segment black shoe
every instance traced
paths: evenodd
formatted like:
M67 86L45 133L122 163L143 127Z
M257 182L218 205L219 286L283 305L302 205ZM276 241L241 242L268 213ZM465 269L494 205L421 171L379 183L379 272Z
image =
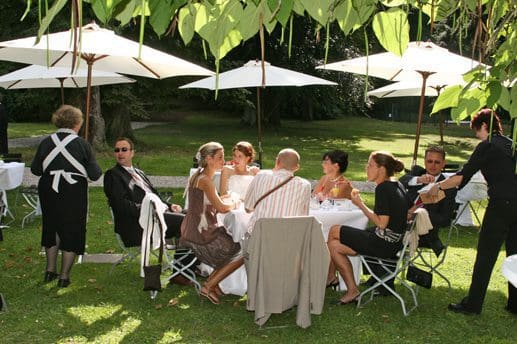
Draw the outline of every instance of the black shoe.
M44 283L48 283L52 281L58 277L60 275L58 274L50 271L46 271L44 277Z
M459 303L455 304L456 303L452 303L448 305L448 310L458 313L461 313L467 315L478 315L481 313L468 309L467 305L463 303Z
M59 279L57 285L60 288L65 288L69 286L71 282L70 283L70 279Z

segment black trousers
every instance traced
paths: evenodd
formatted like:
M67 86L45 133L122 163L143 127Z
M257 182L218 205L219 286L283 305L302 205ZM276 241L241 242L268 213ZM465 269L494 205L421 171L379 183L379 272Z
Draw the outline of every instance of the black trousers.
M492 271L496 261L503 242L505 243L506 251L506 256L517 254L517 200L508 201L504 200L490 200L482 224L478 241L477 253L470 287L468 297L465 301L468 309L477 312L481 311L490 279ZM508 283L508 309L517 313L517 289L510 283Z

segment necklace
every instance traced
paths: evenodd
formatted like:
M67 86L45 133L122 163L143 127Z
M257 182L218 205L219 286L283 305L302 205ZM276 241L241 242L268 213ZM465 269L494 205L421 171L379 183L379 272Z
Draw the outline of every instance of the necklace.
M334 183L338 181L340 179L341 179L342 176L340 174L337 178L331 179L329 180Z

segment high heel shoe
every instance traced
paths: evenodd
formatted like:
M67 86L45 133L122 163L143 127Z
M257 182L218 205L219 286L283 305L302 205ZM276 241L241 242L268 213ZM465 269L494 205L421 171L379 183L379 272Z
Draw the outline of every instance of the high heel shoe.
M46 271L44 277L44 283L48 283L52 281L58 277L60 275L58 274L50 271Z
M326 288L332 288L333 290L337 290L339 286L339 280L337 277L335 278L331 281L326 284Z
M65 288L69 286L71 282L70 283L70 279L59 279L57 285L60 288Z

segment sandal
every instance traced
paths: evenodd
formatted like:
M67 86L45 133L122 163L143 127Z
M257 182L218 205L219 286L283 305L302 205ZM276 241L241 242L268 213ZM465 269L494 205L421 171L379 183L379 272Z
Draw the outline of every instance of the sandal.
M220 305L220 301L215 293L210 291L210 290L203 287L200 291L200 296L202 296L206 298L211 302L216 305Z
M337 290L339 286L339 280L336 276L334 279L326 284L326 288L331 288L335 290Z

